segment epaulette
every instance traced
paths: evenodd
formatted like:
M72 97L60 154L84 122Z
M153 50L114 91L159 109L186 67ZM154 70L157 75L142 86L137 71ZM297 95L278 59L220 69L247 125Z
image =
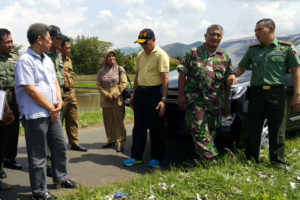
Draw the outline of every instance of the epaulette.
M261 44L258 43L256 44L249 45L249 48L256 47L254 46L259 46Z
M280 44L285 44L291 46L293 45L292 42L284 41L279 41Z

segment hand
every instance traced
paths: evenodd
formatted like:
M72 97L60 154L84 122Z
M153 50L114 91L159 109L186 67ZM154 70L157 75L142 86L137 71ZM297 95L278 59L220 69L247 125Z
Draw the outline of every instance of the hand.
M3 113L3 117L2 121L4 125L8 125L12 123L14 120L15 119L13 114L11 110L7 110L9 111L6 111Z
M60 111L62 106L62 102L60 101L54 103L52 108L49 111L50 118L50 122L53 123L60 117Z
M234 84L237 84L237 80L235 75L234 74L230 74L232 75L229 75L227 81L227 85L230 86Z
M113 96L111 93L108 93L105 97L106 100L112 101L114 97Z
M300 95L296 95L294 94L291 102L291 106L294 112L300 112Z
M179 95L177 99L177 103L179 106L180 107L185 107L185 99L184 95Z
M162 117L164 115L166 103L162 101L160 101L157 106L156 109L157 110L159 110L159 116Z

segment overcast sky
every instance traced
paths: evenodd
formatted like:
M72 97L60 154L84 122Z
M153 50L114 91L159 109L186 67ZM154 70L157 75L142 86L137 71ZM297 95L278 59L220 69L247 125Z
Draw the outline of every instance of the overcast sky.
M275 33L293 33L300 32L300 1L296 0L184 0L4 0L0 0L0 27L8 28L11 32L15 43L27 46L26 32L30 24L38 22L60 26L62 32L70 37L74 37L80 34L88 36L96 36L103 41L109 41L113 43L115 48L128 47L137 47L138 45L133 43L136 39L140 30L147 27L153 29L156 35L157 43L161 46L175 42L179 42L188 44L198 41L203 41L203 36L207 27L211 24L221 24L224 28L224 40L254 35L254 30L255 24L259 19L268 17L273 19L276 24L276 29Z

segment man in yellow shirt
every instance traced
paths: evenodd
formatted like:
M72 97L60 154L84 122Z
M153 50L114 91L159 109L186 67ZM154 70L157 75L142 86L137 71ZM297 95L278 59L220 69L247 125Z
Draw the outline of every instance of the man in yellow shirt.
M158 167L163 158L163 156L165 149L163 127L163 117L165 110L168 85L169 59L168 54L155 44L155 37L154 32L150 29L143 29L140 33L136 42L140 44L143 50L139 52L136 58L136 74L134 82L133 95L131 101L131 105L134 110L134 119L133 138L131 152L131 157L123 162L124 166L129 166L142 163L142 159L147 137L147 129L149 129L151 144L151 160L149 164L150 167Z

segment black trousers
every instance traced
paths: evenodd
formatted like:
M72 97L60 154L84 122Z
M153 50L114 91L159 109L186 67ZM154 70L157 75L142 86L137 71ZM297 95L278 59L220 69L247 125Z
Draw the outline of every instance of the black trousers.
M258 162L260 148L261 136L262 127L265 119L269 120L268 121L269 141L269 154L271 162L284 162L285 146L285 136L286 106L286 89L282 86L283 87L272 88L268 90L264 90L261 88L250 87L248 117L249 115L248 133L247 137L246 154L247 158L253 158Z
M142 160L147 138L147 130L149 129L151 145L151 159L155 159L159 161L162 161L165 150L164 134L163 127L163 117L160 117L156 108L162 96L161 93L161 86L154 86L152 87L137 87L134 97L133 101L134 107L134 120L133 137L133 141L131 151L131 157L138 160Z
M3 158L4 160L9 162L14 161L17 155L18 144L19 132L20 125L19 114L18 106L16 100L15 92L13 88L10 88L10 90L7 90L7 97L6 99L11 110L12 110L15 120L10 124L6 126L3 126L3 131L4 131L6 135L5 139L4 148Z

